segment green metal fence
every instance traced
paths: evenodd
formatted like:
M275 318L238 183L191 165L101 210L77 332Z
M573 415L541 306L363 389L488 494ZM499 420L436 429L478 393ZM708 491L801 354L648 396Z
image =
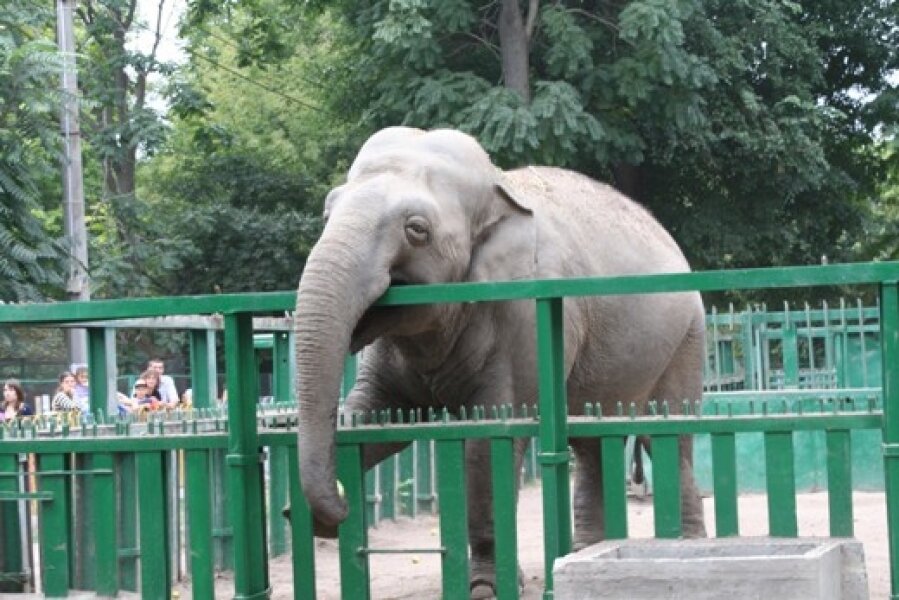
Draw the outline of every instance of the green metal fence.
M852 431L882 430L891 563L892 598L899 598L899 324L899 263L883 263L612 278L407 287L390 290L380 302L395 305L437 302L522 300L536 301L540 406L485 414L475 409L464 415L430 414L401 415L402 424L384 425L398 415L355 416L346 415L337 436L338 472L351 508L349 518L340 528L341 582L343 598L369 598L368 557L378 550L367 544L366 490L361 465L362 443L433 440L441 534L438 552L442 558L444 598L465 598L468 594L468 561L463 450L466 439L491 439L495 507L509 506L513 499L516 475L511 468L514 438L539 436L539 468L542 474L546 597L551 597L553 559L571 551L568 435L601 437L608 538L627 536L624 436L642 434L653 438L655 534L659 537L678 537L681 526L676 439L682 434L710 434L714 479L716 536L738 535L735 439L740 433L757 432L763 436L771 535L797 536L794 437L804 431L823 431L826 441L831 535L852 535ZM213 456L223 453L228 498L230 543L224 551L233 558L235 595L239 598L266 598L269 594L266 491L262 448L288 462L289 480L286 493L295 508L291 528L296 598L314 598L314 553L308 512L299 490L294 432L260 426L257 412L258 382L253 353L252 316L290 311L296 298L292 292L42 305L0 306L0 323L52 324L188 314L224 314L227 380L230 409L225 423L214 418L155 423L142 435L121 435L138 425L99 423L69 430L43 426L6 429L0 447L0 497L5 532L24 499L38 504L43 591L49 596L64 596L76 578L71 561L78 543L72 507L77 504L79 484L92 500L84 537L94 544L82 581L104 596L125 588L136 565L138 585L143 598L168 598L172 567L166 498L167 473L179 452L184 454L190 566L196 598L212 598L216 531L212 513ZM640 418L624 405L613 415L599 415L595 406L585 407L584 416L567 416L562 355L562 298L569 296L833 285L876 284L880 294L883 410L874 405L848 406L823 399L810 405L765 401L745 415L707 414L693 406L680 407L676 417L664 403ZM517 598L516 534L509 510L496 510L498 590L502 598ZM89 328L91 389L106 389L113 374L108 372L104 328ZM118 489L131 468L137 481L140 502L130 513ZM36 488L22 486L20 454L36 455ZM3 536L3 571L16 569L16 544ZM195 385L203 385L202 357L198 357ZM263 426L279 419L266 414Z

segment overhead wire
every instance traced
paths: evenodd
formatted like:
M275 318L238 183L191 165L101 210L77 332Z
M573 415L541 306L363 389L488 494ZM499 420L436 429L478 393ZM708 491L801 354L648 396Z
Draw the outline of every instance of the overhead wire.
M258 81L232 68L225 65L187 45L182 48L186 53L230 74L231 75L291 102L293 102L311 110L319 112L327 112L322 108L285 93L273 87ZM153 31L151 28L135 20L134 25L171 42L176 42L177 40L162 35L158 32ZM222 39L215 36L211 36L217 39ZM237 46L232 43L232 48ZM203 31L208 34L208 31Z

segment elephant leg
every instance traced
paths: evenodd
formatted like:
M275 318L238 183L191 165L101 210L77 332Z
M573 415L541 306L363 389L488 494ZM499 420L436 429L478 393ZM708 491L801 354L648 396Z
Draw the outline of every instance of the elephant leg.
M490 449L489 440L471 440L466 443L467 484L468 525L471 554L471 599L494 598L496 589L495 558L495 541ZM512 511L516 510L523 457L529 443L529 439L516 439L514 444L515 458L515 496ZM523 574L519 568L519 584L524 583Z
M571 438L570 443L576 458L575 485L573 498L574 520L574 532L573 549L576 551L604 539L605 521L603 498L603 488L601 464L601 447L599 438Z

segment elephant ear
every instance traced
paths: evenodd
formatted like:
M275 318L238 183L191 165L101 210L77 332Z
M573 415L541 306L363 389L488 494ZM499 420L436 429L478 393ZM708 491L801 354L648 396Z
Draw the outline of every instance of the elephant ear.
M492 197L486 219L482 223L474 238L471 261L468 276L468 281L496 281L534 278L536 271L536 226L533 209L528 199L503 179L494 184Z

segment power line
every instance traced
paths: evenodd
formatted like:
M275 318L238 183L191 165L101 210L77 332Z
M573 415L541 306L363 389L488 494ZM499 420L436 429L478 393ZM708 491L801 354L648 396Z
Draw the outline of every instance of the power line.
M276 95L288 101L293 102L311 110L319 112L326 112L325 110L300 99L285 93L270 86L257 81L243 74L236 70L226 66L206 55L186 45L183 50L192 56L200 59L244 81ZM135 20L133 25L169 41L172 42L178 41L154 31L149 27Z

